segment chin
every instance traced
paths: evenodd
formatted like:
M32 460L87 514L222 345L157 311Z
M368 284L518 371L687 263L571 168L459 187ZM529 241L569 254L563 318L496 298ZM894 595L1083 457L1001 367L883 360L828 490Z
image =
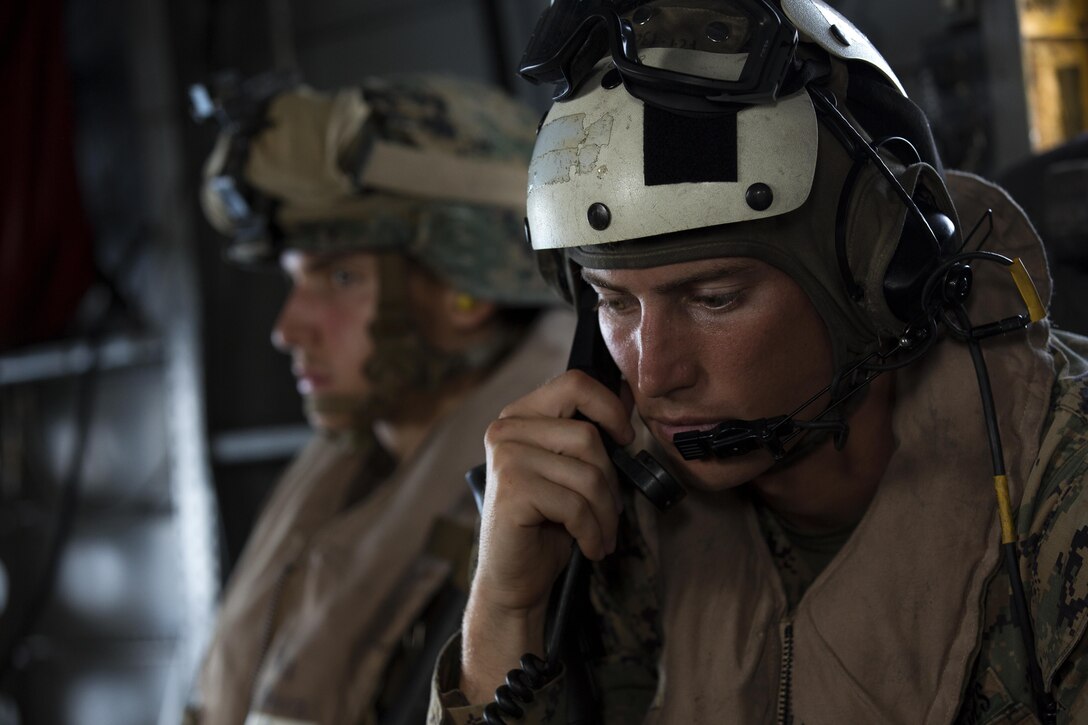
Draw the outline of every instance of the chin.
M365 394L353 392L340 392L329 390L323 390L303 397L303 410L310 426L318 432L333 434L349 431L357 427L361 423L365 402Z
M340 433L351 429L351 420L350 416L329 414L309 414L307 418L309 425L316 431L321 433L332 434Z

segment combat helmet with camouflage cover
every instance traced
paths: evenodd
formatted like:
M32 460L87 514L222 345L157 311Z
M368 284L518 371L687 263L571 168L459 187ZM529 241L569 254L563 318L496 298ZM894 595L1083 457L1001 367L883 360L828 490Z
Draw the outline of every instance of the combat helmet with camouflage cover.
M538 275L530 252L522 242L527 166L534 139L536 113L497 90L478 82L442 75L420 74L366 79L360 86L327 93L291 83L247 108L253 118L228 118L205 168L201 199L205 215L215 228L230 238L226 256L243 264L274 261L282 250L400 252L413 257L460 291L508 307L537 307L556 301ZM251 80L249 96L260 96L260 87Z

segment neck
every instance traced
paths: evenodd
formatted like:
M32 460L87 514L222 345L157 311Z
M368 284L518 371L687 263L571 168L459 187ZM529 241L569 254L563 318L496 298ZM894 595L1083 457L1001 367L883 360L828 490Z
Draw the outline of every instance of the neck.
M773 470L754 479L752 485L764 504L789 525L802 532L816 534L840 530L860 521L873 497L893 451L894 445L891 426L894 391L894 375L885 373L870 383L865 399L849 418L850 433L844 450L836 450L830 439L792 465L780 470Z
M438 391L428 394L409 394L394 416L375 421L374 426L375 435L383 448L398 461L408 460L418 449L438 422L461 403L482 381L485 373L477 371L450 381Z

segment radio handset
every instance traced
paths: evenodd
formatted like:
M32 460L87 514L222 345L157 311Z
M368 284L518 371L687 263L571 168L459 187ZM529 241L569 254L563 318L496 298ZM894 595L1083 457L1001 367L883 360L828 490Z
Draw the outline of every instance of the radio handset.
M496 690L494 702L488 704L484 712L484 721L490 725L505 724L504 716L519 718L523 713L520 703L532 702L534 692L558 674L561 668L560 659L575 592L581 591L587 568L587 559L575 543L555 606L546 649L546 661L529 652L520 659L520 668L507 673L506 683ZM622 375L607 349L599 328L593 292L583 283L574 293L577 316L576 329L567 368L581 370L618 394ZM633 456L613 441L604 431L599 431L602 442L622 481L627 481L643 494L660 510L665 511L684 497L685 489L645 450ZM486 473L483 466L477 466L466 475L478 504L482 503ZM591 722L595 717L591 713L572 713L568 719L569 723ZM576 419L586 420L583 415L575 414Z
M621 383L621 374L609 352L600 331L593 293L589 288L583 285L576 295L577 324L567 366L568 370L581 370L618 394ZM623 479L635 486L642 493L660 510L667 510L685 495L684 488L644 449L633 456L617 444L603 431L599 432L607 453ZM576 418L585 420L584 416L576 414Z

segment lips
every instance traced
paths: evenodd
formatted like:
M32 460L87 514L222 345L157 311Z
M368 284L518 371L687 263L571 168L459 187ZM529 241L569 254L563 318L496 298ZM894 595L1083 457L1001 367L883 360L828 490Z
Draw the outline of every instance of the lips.
M302 395L309 395L329 387L332 381L330 376L316 369L303 367L296 365L292 365L292 371L296 378L296 389Z
M659 440L671 442L676 434L692 431L705 431L713 429L725 419L721 417L690 419L666 419L649 417L644 419L654 434Z

